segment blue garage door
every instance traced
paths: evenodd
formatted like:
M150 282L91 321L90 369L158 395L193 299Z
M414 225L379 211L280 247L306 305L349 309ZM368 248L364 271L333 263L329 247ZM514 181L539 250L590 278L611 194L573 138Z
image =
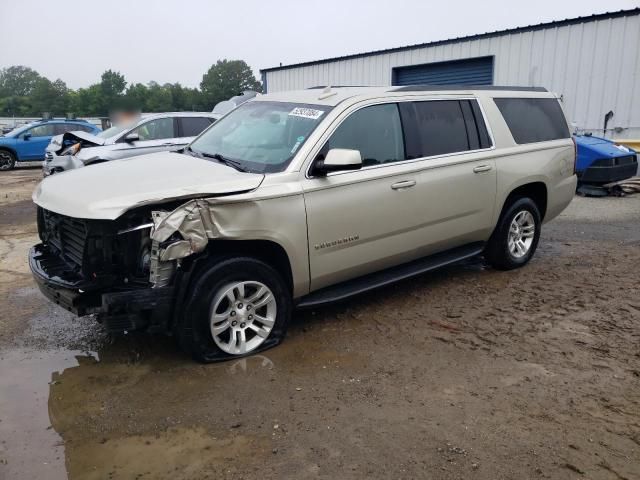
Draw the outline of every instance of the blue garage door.
M408 85L492 85L493 81L493 56L469 59L425 64L415 66L401 67L397 67L393 69L393 85L401 86Z

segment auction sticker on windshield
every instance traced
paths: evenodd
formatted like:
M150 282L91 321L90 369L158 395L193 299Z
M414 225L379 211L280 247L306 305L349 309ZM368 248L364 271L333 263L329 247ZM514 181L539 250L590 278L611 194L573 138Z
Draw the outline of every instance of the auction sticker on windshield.
M322 116L324 112L320 110L308 108L296 107L289 114L289 116L294 116L316 120Z

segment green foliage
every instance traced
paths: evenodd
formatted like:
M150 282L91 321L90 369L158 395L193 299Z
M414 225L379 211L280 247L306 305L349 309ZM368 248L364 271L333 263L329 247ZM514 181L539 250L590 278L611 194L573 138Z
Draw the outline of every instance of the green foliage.
M204 75L200 85L203 94L208 102L214 105L218 102L240 94L244 90L252 90L261 91L261 84L256 80L250 67L243 60L231 60L223 59L216 62Z
M225 59L217 62L204 74L199 88L184 87L179 83L162 85L152 81L145 85L141 83L127 84L125 77L119 72L108 70L103 73L99 82L88 87L75 90L69 89L61 79L51 81L31 68L23 66L16 66L0 69L0 116L39 116L46 112L56 116L63 116L70 113L80 116L107 116L114 110L126 109L147 112L178 111L211 111L215 104L238 94L244 90L254 90L261 91L261 83L257 81L248 65L243 60L234 60L230 61Z

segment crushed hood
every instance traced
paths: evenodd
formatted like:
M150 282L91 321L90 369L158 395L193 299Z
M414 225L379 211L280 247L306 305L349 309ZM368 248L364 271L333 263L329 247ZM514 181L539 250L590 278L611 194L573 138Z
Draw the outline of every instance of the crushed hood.
M70 131L63 134L53 137L49 147L56 148L55 153L59 154L62 151L63 147L71 144L80 142L83 147L101 146L105 144L106 140L95 135L82 131Z
M77 218L113 220L134 207L149 204L154 204L181 198L190 198L238 193L255 189L259 186L264 178L264 174L244 173L219 163L182 154L162 152L123 160L116 160L47 177L37 187L33 194L33 200L38 206L57 213Z

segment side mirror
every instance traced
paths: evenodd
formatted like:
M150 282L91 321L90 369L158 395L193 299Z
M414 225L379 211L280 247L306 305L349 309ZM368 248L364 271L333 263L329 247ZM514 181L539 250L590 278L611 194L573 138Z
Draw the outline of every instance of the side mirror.
M130 133L124 137L124 141L128 143L132 143L140 140L139 134L137 133Z
M32 136L32 134L27 132L28 133L23 134L23 140L29 140Z
M313 170L313 175L324 176L328 173L338 171L359 170L362 166L362 157L359 150L343 149L336 148L329 151L324 159L316 161Z

